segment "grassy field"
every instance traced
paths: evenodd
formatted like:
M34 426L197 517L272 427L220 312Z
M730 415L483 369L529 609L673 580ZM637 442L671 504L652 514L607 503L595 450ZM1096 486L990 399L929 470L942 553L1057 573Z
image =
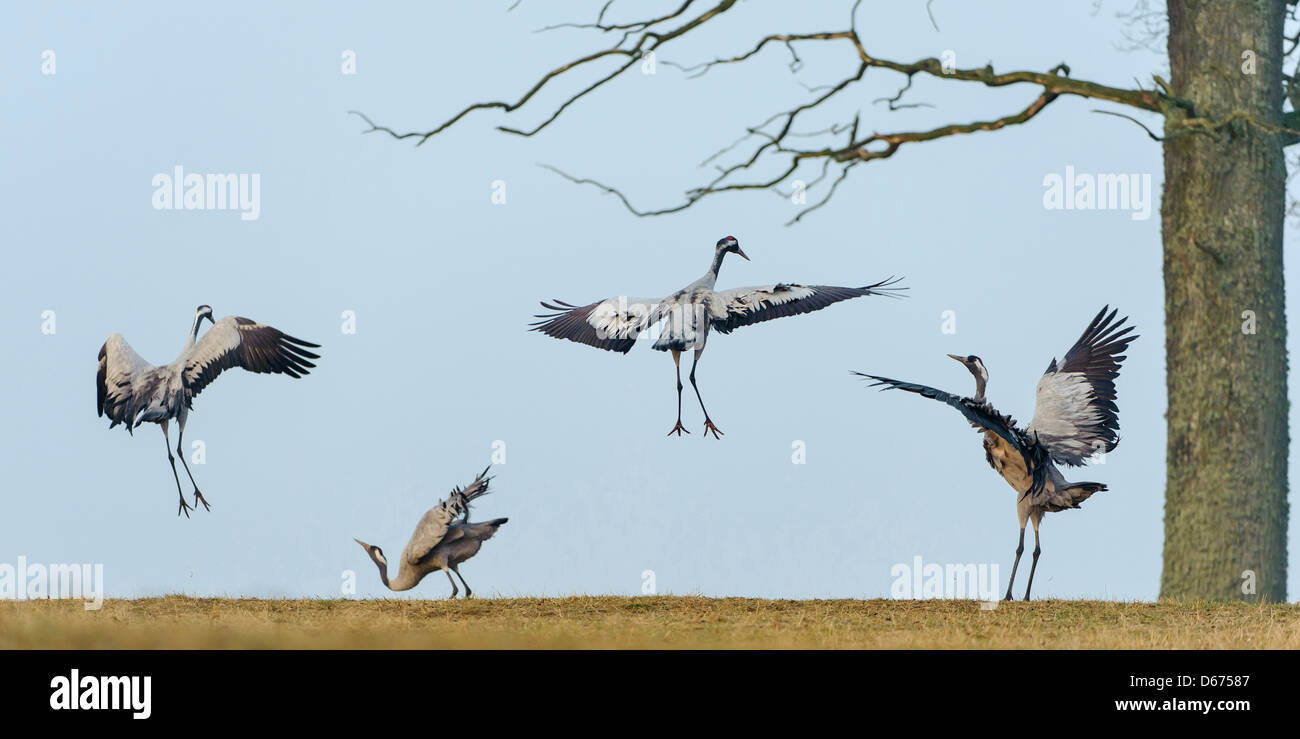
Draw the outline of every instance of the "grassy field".
M1050 601L1002 603L996 610L983 610L973 601L812 600L800 601L688 597L594 597L446 600L310 600L209 599L174 596L161 598L105 601L99 611L84 611L80 601L0 601L0 648L979 648L1300 648L1300 606L1270 605Z

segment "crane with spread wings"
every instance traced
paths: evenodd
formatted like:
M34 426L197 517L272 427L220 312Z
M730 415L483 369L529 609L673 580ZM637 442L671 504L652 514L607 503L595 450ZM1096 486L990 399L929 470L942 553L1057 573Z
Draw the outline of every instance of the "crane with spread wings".
M721 432L708 416L694 375L711 329L725 335L742 326L815 311L844 300L871 295L898 297L899 279L890 278L864 287L844 287L783 283L718 291L714 288L723 259L731 252L749 261L734 235L718 240L709 271L687 286L662 299L614 297L579 307L559 300L540 304L553 313L539 314L529 330L615 352L627 354L641 335L653 326L662 326L652 349L670 352L677 370L677 422L668 435L689 433L681 423L681 402L680 355L685 351L695 351L689 378L705 417L704 435L711 433L719 440Z
M160 366L152 365L135 352L120 333L111 334L99 350L96 388L98 416L110 418L110 429L120 424L130 433L145 421L159 424L164 435L168 456L180 498L178 515L194 510L185 500L175 467L168 434L170 420L176 419L179 433L176 451L194 487L195 507L202 504L207 511L211 507L197 487L182 450L183 435L193 399L227 369L239 367L252 372L282 374L297 378L309 373L319 355L307 350L320 346L288 335L274 328L243 317L229 316L215 321L211 306L201 304L196 310L187 342L178 357L169 364ZM204 318L213 325L200 339L197 334Z
M980 356L947 355L965 366L975 378L976 394L966 398L927 386L863 373L853 373L876 381L871 386L908 391L953 406L982 434L987 463L1018 492L1019 541L1005 599L1010 601L1012 587L1023 550L1026 522L1032 522L1036 542L1024 600L1028 600L1040 554L1039 527L1043 513L1076 509L1093 494L1109 489L1100 482L1067 482L1056 465L1082 466L1100 455L1114 450L1119 442L1116 382L1126 349L1139 336L1131 334L1134 326L1123 327L1127 317L1115 320L1117 312L1106 306L1096 315L1059 364L1054 357L1037 384L1035 412L1029 424L1021 429L1010 416L1000 413L984 398L989 373Z

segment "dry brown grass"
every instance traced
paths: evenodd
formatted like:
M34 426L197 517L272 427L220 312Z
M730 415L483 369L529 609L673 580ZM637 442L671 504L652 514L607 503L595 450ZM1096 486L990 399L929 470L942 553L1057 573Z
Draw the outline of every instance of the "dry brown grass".
M983 611L972 601L813 600L801 601L688 597L600 597L477 599L467 601L210 599L175 596L160 598L105 601L100 611L84 611L80 601L0 601L0 648L852 648L1249 648L1300 649L1300 607L1289 605L1051 601L1005 603L995 610Z

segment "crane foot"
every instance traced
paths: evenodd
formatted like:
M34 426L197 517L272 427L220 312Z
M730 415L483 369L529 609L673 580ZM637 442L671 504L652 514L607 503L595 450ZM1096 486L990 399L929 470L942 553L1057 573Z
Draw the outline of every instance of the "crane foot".
M691 434L682 424L680 418L679 418L674 427L668 434L670 436L676 433L680 437L683 432L687 434Z
M186 503L182 495L179 500L178 518L183 512L187 519L190 517L189 511L193 509Z
M210 507L206 500L196 488L194 492L195 500L195 510L199 504L202 504L206 511L210 511Z
M706 419L704 436L707 436L711 432L713 433L715 439L720 439L720 435L723 433L715 426L711 420Z

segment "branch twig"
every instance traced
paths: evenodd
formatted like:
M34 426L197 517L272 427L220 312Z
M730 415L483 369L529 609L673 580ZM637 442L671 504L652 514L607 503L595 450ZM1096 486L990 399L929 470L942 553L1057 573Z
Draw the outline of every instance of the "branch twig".
M823 160L822 174L812 181L815 186L825 178L830 161L843 165L822 200L797 214L792 223L825 204L856 164L890 157L907 144L984 131L994 131L1031 120L1059 96L1069 95L1111 102L1165 115L1176 112L1188 117L1176 123L1191 130L1214 132L1235 118L1216 123L1195 117L1193 104L1174 95L1165 81L1156 76L1157 89L1119 88L1071 77L1069 67L1063 63L1046 72L1020 71L996 73L991 65L968 69L946 69L938 59L926 58L908 63L879 58L868 53L857 30L856 15L862 0L854 1L847 30L806 33L768 34L740 53L690 65L660 62L682 70L689 77L699 77L718 65L742 63L754 58L770 45L783 45L792 57L788 67L795 72L803 64L795 45L807 43L841 43L849 45L857 58L856 69L836 83L810 88L810 101L773 115L703 161L711 164L753 138L763 139L729 165L716 164L712 180L686 191L682 203L657 209L639 209L618 189L595 180L573 176L549 164L540 165L577 184L591 185L617 197L629 211L641 217L682 211L707 196L731 191L773 188L793 176L805 162ZM1039 87L1039 94L1023 110L990 120L951 124L926 130L879 133L858 137L859 120L855 115L848 142L840 146L794 146L793 139L842 134L849 125L839 124L802 134L794 130L799 117L844 91L872 68L893 71L906 76L906 82L893 97L875 100L888 102L891 110L920 107L926 103L900 104L918 73L944 80L973 83L992 88L1025 84ZM555 122L565 110L637 64L644 56L731 10L737 0L722 0L693 16L686 16L696 0L687 0L668 14L637 21L614 23L604 20L614 0L607 0L593 23L566 23L539 29L575 28L622 34L617 43L551 69L514 101L485 101L471 104L428 131L400 133L375 123L361 112L352 111L370 126L366 133L381 131L399 140L415 138L420 145L476 110L499 109L509 116L527 105L540 91L571 71L607 58L622 60L613 70L569 96L543 120L529 129L498 125L499 131L529 137ZM734 177L774 158L785 158L784 164L771 179L738 180ZM1131 116L1109 111L1096 111L1133 120L1155 141L1161 138ZM1288 136L1300 135L1300 131L1277 129ZM928 1L927 12L938 31Z

